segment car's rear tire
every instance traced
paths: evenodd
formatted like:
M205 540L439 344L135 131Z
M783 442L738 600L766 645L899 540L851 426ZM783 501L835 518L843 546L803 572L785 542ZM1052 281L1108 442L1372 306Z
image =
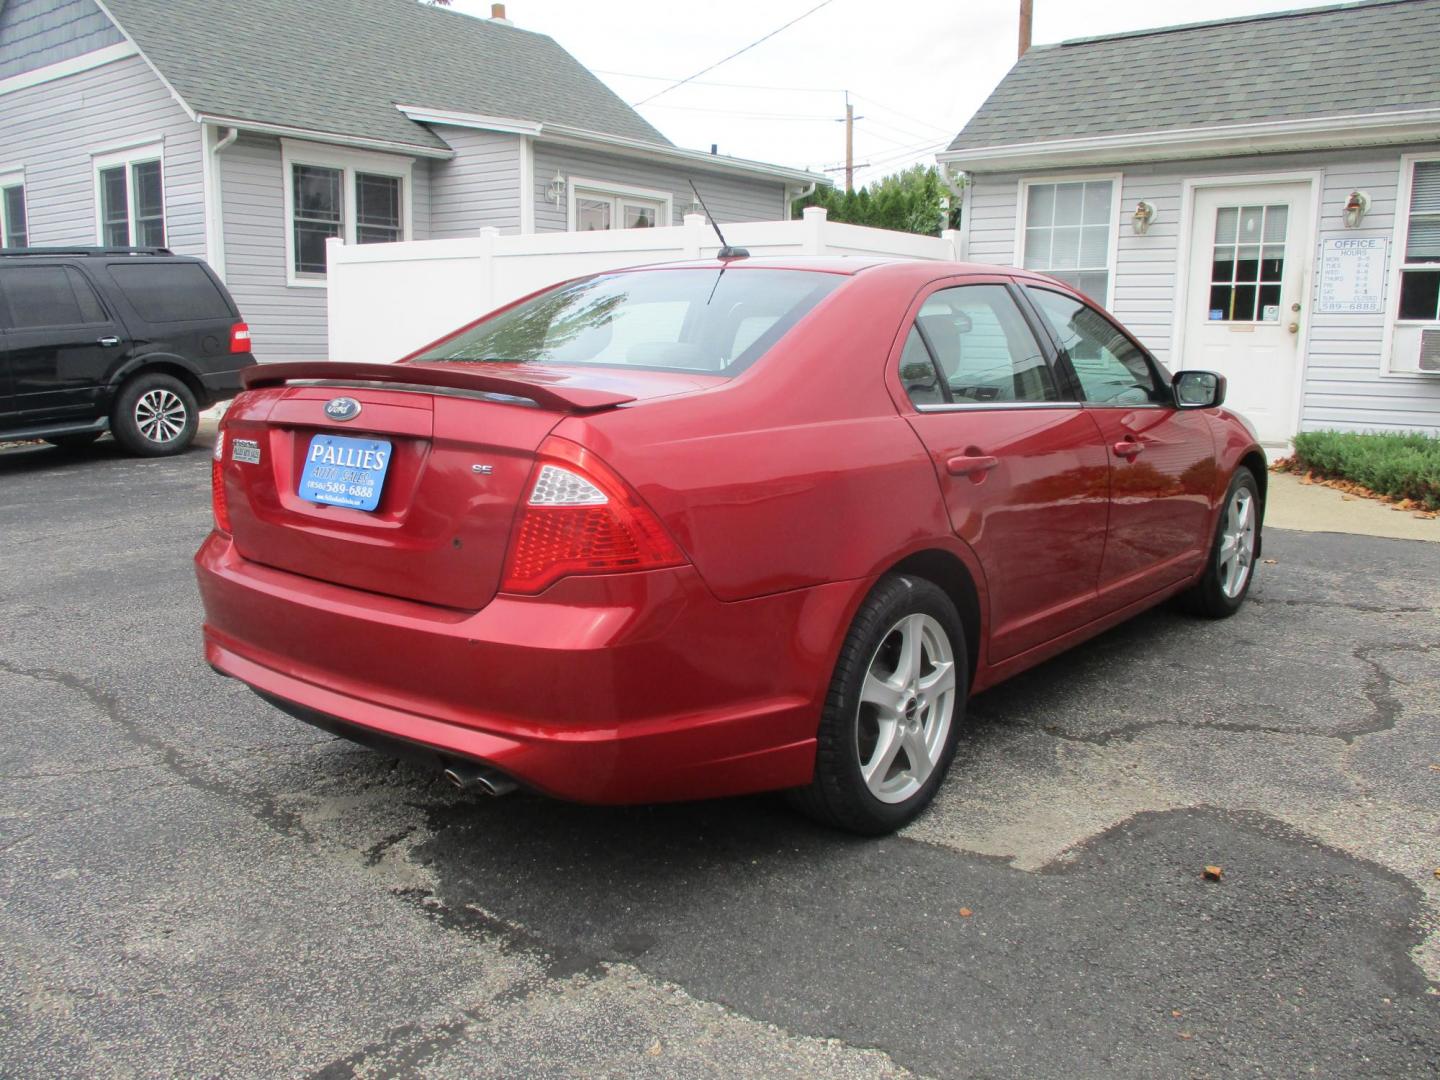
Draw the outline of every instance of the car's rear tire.
M56 447L67 450L76 450L89 446L99 439L103 432L93 431L74 434L48 437L42 440Z
M131 454L149 457L164 456L183 452L193 440L198 426L198 409L195 397L185 384L173 376L157 372L138 375L123 385L112 406L111 427L118 442Z
M1241 465L1232 477L1218 520L1204 574L1194 586L1180 597L1182 606L1192 613L1210 618L1226 618L1236 613L1242 605L1253 581L1255 558L1259 551L1261 503L1257 481L1249 468Z
M811 785L789 792L790 802L807 815L827 825L867 835L890 833L912 820L931 803L953 756L968 694L969 672L963 627L950 597L933 583L906 573L883 577L859 608L840 653L819 724L815 772Z

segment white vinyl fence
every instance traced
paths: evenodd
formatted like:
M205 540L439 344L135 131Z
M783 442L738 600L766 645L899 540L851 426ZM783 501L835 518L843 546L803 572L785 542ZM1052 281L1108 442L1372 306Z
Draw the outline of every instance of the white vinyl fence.
M624 230L506 235L488 227L472 238L348 246L336 238L327 242L329 358L344 361L391 362L495 308L553 283L589 273L651 263L714 257L721 245L703 215L691 214L679 226ZM949 261L959 257L957 231L934 237L828 222L824 208L810 207L800 220L722 224L727 241L756 255L854 255Z

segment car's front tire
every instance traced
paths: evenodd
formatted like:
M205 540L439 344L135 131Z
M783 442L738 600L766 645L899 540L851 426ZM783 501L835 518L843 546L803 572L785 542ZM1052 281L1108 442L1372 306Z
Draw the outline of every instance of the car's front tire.
M193 392L182 382L173 376L157 372L136 376L123 385L112 406L111 427L118 442L131 454L149 457L165 456L182 452L192 443L198 426L198 407Z
M952 760L968 693L969 673L963 626L947 593L928 581L905 573L883 577L859 608L840 653L818 728L815 774L810 786L792 791L791 800L802 812L828 825L867 835L886 834L908 823L930 804Z
M1181 596L1182 604L1192 613L1211 618L1226 618L1237 612L1243 603L1253 581L1255 559L1259 549L1262 505L1257 481L1249 468L1241 466L1234 473L1218 520L1204 574L1193 587Z

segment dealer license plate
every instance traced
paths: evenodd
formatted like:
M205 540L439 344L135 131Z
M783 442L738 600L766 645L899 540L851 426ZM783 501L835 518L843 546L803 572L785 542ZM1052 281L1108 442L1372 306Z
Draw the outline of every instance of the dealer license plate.
M390 441L322 435L314 435L307 452L298 490L299 496L313 502L370 511L377 507L392 454Z

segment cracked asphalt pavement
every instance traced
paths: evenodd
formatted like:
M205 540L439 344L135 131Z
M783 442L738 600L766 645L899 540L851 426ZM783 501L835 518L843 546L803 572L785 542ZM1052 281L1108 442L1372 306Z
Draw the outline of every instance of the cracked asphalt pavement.
M208 528L208 446L162 462L124 459L107 439L81 455L35 446L0 453L0 1076L130 1076L792 1076L881 1077L1425 1076L1440 1070L1440 544L1270 531L1252 599L1235 619L1212 624L1158 609L975 700L952 772L934 808L900 836L868 842L814 828L772 797L599 811L522 795L487 803L454 794L433 776L306 728L203 664L190 556Z

